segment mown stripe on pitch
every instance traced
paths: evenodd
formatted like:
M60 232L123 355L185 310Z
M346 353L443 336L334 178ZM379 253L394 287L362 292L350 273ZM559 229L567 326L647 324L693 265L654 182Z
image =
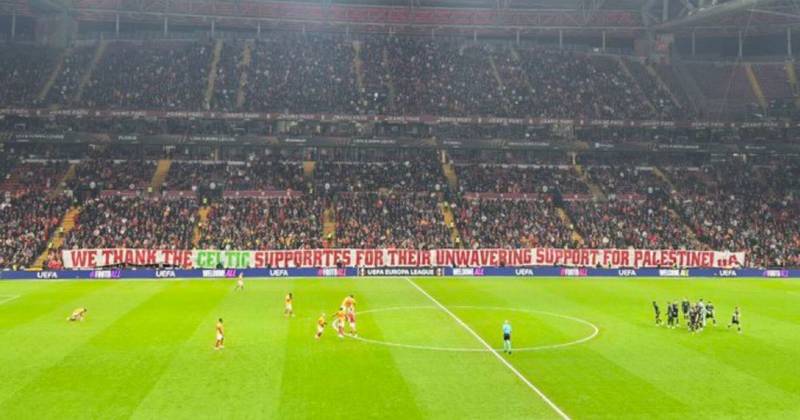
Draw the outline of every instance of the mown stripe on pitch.
M285 347L289 324L281 315L284 281L256 282L245 281L245 291L231 291L210 313L224 318L226 327L226 348L219 351L212 350L213 338L211 324L202 323L182 346L146 397L142 400L131 418L171 418L198 415L222 418L269 418L278 398L280 377L276 377L282 368L283 352L274 351ZM176 405L174 401L183 401L182 405Z
M113 288L105 287L87 287L81 284L58 283L45 286L53 293L73 300L60 302L57 307L50 306L51 310L43 313L35 302L25 300L20 308L32 307L37 315L33 317L22 317L28 321L0 334L2 341L9 344L0 350L0 363L3 367L0 371L0 413L4 404L15 404L15 394L48 370L61 363L80 347L105 330L118 319L156 292L161 287L139 288L132 290L124 290L126 298L123 302L108 306L109 300L120 293L119 286ZM79 323L69 323L65 319L77 305L96 309L98 316L92 311L86 321ZM81 290L81 293L66 293L72 289Z
M646 401L643 406L653 408L649 415L663 415L662 409L671 412L682 412L688 410L689 406L661 390L644 378L609 359L600 350L603 344L595 341L591 346L580 346L532 354L516 353L513 357L514 365L527 376L535 378L538 386L547 389L548 395L557 398L561 405L576 417L609 415L609 407L625 407L632 410L636 399ZM471 290L467 299L478 306L488 298L495 306L526 307L573 314L599 322L592 314L599 308L585 306L585 299L565 293L554 293L553 287L561 289L565 281L561 279L514 280L498 282L477 282L473 279L463 279L455 284L439 284L433 280L424 284L439 293L444 304L457 306L456 301L462 301L461 288ZM457 290L458 297L452 297L450 290ZM599 324L606 331L605 322ZM565 292L571 289L564 287Z
M614 311L607 311L602 315L611 317L616 325L609 328L618 341L623 339L630 344L615 347L607 352L610 361L626 368L673 398L678 399L690 407L690 412L712 414L732 410L731 414L747 412L747 407L762 389L770 390L762 401L764 405L772 404L773 399L786 393L767 384L758 387L760 380L736 369L730 369L716 357L716 352L740 340L735 334L708 327L707 331L692 336L685 328L685 323L680 329L670 330L653 325L653 312L649 302L654 296L661 297L659 304L680 293L683 286L689 289L685 294L693 301L700 297L713 298L717 306L718 317L721 313L719 308L724 301L715 297L715 290L707 287L713 283L702 281L698 284L681 280L681 284L662 280L642 281L618 280L606 285L590 282L591 286L589 291L596 302L609 302L606 307L611 307ZM720 280L715 280L721 295L727 294L727 285ZM739 354L742 359L752 362L752 358L744 355L752 350L745 346ZM746 393L748 398L735 398L738 393Z
M349 339L338 339L329 326L320 342L314 341L315 321L323 309L329 318L346 295L354 292L361 308L370 306L373 287L382 290L386 285L363 279L344 279L336 282L309 282L308 287L296 293L297 306L306 305L314 312L307 325L293 325L289 335L284 368L280 402L277 418L423 418L412 392L392 358L388 349L377 348ZM381 334L379 325L369 323L370 334ZM363 330L367 327L364 319L360 319L359 329Z
M193 288L186 283L170 283L118 319L100 333L73 351L58 364L44 371L0 407L0 411L14 419L26 413L37 413L37 417L56 418L111 418L128 417L144 395L148 392L181 343L191 334L216 302L223 297L227 289ZM181 316L169 317L176 310L181 310ZM91 316L102 317L101 313L94 312ZM165 326L165 320L172 323Z
M0 338L4 331L9 331L31 322L37 321L43 318L49 318L56 314L60 317L65 317L69 315L66 311L70 312L80 305L81 299L86 296L96 293L109 286L109 283L84 284L72 283L68 285L63 283L52 283L36 282L41 283L41 287L37 287L32 290L22 290L18 293L5 292L5 288L0 291L0 295L19 295L14 299L3 303L0 307Z

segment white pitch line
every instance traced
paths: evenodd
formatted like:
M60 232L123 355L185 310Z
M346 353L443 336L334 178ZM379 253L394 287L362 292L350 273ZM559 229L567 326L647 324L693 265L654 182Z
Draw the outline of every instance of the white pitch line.
M0 295L0 305L4 304L15 299L19 297L19 295Z
M564 420L570 420L570 417L549 398L523 375L494 349L479 335L470 327L456 315L448 309L436 299L413 281L410 277L405 277L408 283L410 284L442 310L450 316L461 326L467 331L487 349L503 364L510 370L525 384L543 400Z
M467 309L490 310L520 312L525 313L540 314L573 321L590 327L594 331L585 337L568 342L555 344L526 347L517 347L513 349L515 353L556 349L582 344L595 338L599 333L599 328L591 322L575 317L543 311L513 308L473 306L459 306L450 306L455 309ZM439 351L460 352L489 352L484 348L468 348L450 347L430 346L392 342L372 339L361 336L347 336L352 339L372 344L394 347L421 350ZM358 312L361 315L372 313L407 310L434 309L440 309L434 306L400 306L396 307L388 307L372 309Z

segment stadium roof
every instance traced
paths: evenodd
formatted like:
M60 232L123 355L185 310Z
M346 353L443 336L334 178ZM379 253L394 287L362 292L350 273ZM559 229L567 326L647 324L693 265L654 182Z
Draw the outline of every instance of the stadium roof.
M708 35L729 35L744 31L746 35L781 32L787 28L800 27L800 7L795 0L295 0L291 1L249 0L31 0L30 5L42 13L53 12L55 8L71 10L79 20L113 21L117 15L130 22L146 22L167 15L176 22L198 19L202 22L217 20L220 25L246 20L251 23L260 20L267 24L347 25L404 28L412 27L454 31L533 31L561 29L574 32L607 31L632 34L648 29L661 32ZM18 8L25 0L0 0L0 9Z

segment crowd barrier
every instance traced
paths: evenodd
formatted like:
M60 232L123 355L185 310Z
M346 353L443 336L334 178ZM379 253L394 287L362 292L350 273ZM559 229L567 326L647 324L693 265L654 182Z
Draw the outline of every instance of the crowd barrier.
M611 269L560 267L482 267L462 268L438 267L386 268L299 268L265 269L121 269L46 271L0 271L0 280L48 279L52 280L65 279L79 280L84 279L199 279L203 278L214 279L236 278L241 273L247 278L316 277L351 277L362 276L366 277L445 276L467 276L471 277L494 276L523 277L653 277L676 278L731 278L735 277L764 278L800 278L800 269L658 269L654 268L638 269Z

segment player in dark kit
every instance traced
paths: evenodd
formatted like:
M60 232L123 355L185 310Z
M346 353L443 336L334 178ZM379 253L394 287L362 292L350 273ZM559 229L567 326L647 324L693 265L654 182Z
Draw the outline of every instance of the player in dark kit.
M682 311L684 320L687 324L688 325L689 318L688 317L691 306L689 300L685 298L684 298L681 304Z
M654 301L652 302L655 314L655 321L657 326L659 326L663 323L662 322L660 318L660 309L656 301Z
M667 326L668 328L672 328L674 324L674 319L673 315L672 304L671 302L667 302L665 308L666 306L667 312Z
M732 325L736 325L737 329L739 333L742 333L742 330L740 318L740 311L738 307L739 306L736 306L733 313L732 317L731 322L728 326L729 329Z
M691 306L689 310L689 319L688 323L689 329L692 333L696 332L699 329L700 313L699 307L695 306Z
M673 329L679 326L679 309L677 301L675 301L668 305L668 310L671 316L671 326Z
M714 326L716 326L716 321L714 307L713 303L710 301L705 305L706 311L706 320L710 320L712 321Z

